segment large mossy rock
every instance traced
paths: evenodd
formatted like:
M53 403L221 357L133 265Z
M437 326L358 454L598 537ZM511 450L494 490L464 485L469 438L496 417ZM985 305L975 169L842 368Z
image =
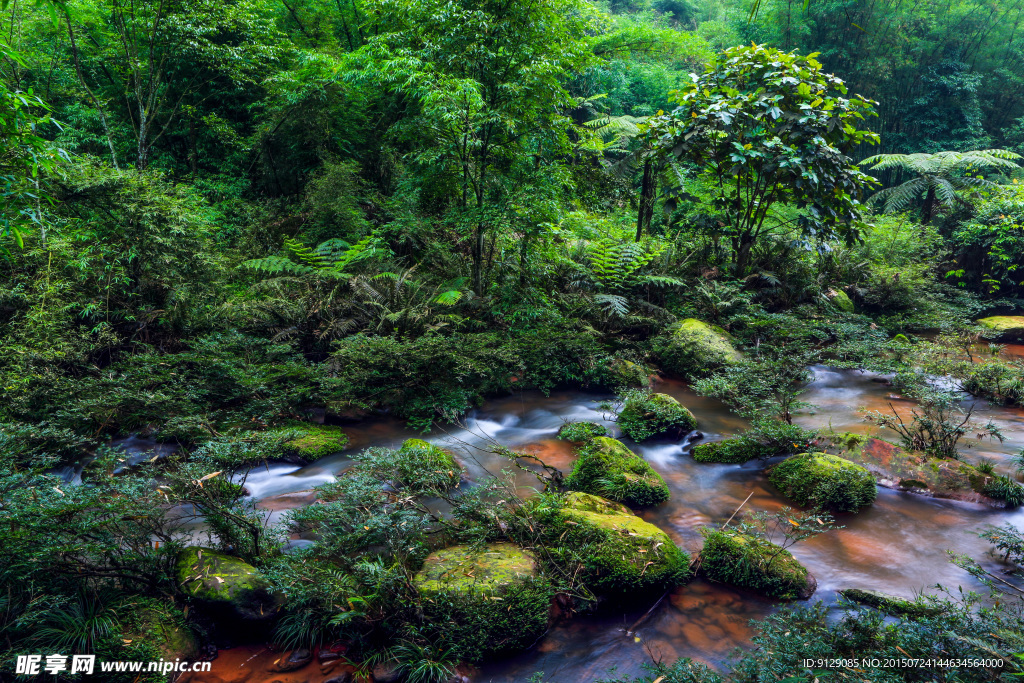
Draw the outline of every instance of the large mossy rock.
M795 455L772 467L769 472L769 479L783 494L803 507L819 507L835 512L852 512L871 504L875 500L877 493L875 478L867 469L860 465L828 453L815 452Z
M581 578L590 589L613 600L621 600L633 594L664 591L686 582L690 578L689 557L664 531L636 516L625 506L601 497L579 492L571 492L564 497L564 506L551 513L550 528L557 541L552 543L555 552L587 549L582 558L585 575Z
M655 345L657 354L662 368L672 373L688 377L706 375L720 367L740 362L743 357L735 348L729 334L719 327L691 318L682 321L670 327L666 334L659 338Z
M619 357L615 357L610 360L606 366L607 384L616 387L643 387L648 386L650 373L645 367L627 359Z
M175 574L179 588L184 594L206 607L227 616L255 622L270 620L277 614L283 604L283 595L274 592L269 581L259 570L240 559L211 549L192 546L183 550L176 561Z
M690 411L679 403L674 397L660 393L638 392L627 396L622 410L619 414L617 420L618 425L627 436L637 442L656 436L667 435L678 439L696 428L696 419Z
M816 579L788 551L764 539L740 533L732 529L720 530L706 529L702 530L705 540L700 561L701 572L711 581L728 584L752 590L768 597L783 599L808 599L817 588Z
M830 438L829 450L837 452L845 458L868 468L881 486L934 497L987 504L994 507L1014 507L1024 504L1024 487L1008 477L986 473L961 460L936 458L925 453L908 450L884 440L853 433L843 433Z
M855 313L855 307L853 302L844 290L829 290L827 295L832 304L841 311L848 313Z
M310 463L343 450L347 447L349 439L339 426L321 425L302 422L294 422L273 430L269 433L286 438L281 443L282 457L291 461L304 464Z
M1024 316L993 316L980 319L975 322L996 334L999 341L1024 341Z
M421 597L429 628L437 642L456 649L460 657L475 663L488 655L515 651L528 647L538 639L547 628L553 592L549 583L539 576L537 560L517 545L506 543L494 543L477 550L465 545L454 546L437 551L428 556L413 582Z
M598 495L634 507L654 505L669 500L669 490L661 476L645 461L620 442L609 437L595 437L580 446L579 455L565 483L566 487L572 490Z
M426 489L433 488L441 490L449 489L458 485L462 475L462 469L451 452L421 439L413 438L405 441L398 453L396 470L409 489Z

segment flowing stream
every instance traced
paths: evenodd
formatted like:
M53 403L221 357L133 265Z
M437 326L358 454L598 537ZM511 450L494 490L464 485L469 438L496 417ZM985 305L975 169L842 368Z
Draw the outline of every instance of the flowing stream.
M613 667L618 675L642 673L641 664L654 658L668 662L686 656L723 669L736 647L750 646L749 620L768 615L781 604L724 586L695 581L670 593L643 621L633 636L626 633L651 607L650 601L630 611L579 617L556 624L532 649L512 658L484 664L473 681L508 683L526 681L534 672L543 671L545 681L592 681L607 675ZM1007 511L879 488L876 503L858 514L840 515L837 521L846 527L793 546L792 552L819 580L814 598L834 605L839 588L871 588L907 597L934 590L934 585L980 589L975 579L949 562L947 550L968 554L998 572L1002 567L975 533L985 525L1011 523L1024 530L1024 511ZM557 430L567 420L603 422L617 431L598 406L611 395L562 390L546 397L532 392L489 401L460 427L427 438L456 452L468 470L468 477L477 481L511 468L507 461L486 451L490 441L531 453L567 472L573 459L571 446L554 438ZM758 462L739 465L699 464L690 457L688 442L649 441L641 445L622 439L663 476L673 493L670 501L640 515L665 530L690 553L700 550L700 527L722 524L752 491L747 510L774 510L787 503L767 481ZM913 404L894 395L884 376L814 367L814 378L802 398L815 406L797 418L806 427L873 434L895 441L895 434L882 432L863 420L863 410L894 410L908 416ZM416 434L396 420L376 419L346 429L352 441L349 450L302 468L281 464L252 471L245 485L276 520L289 509L312 502L310 488L330 480L352 463L347 455L369 446L395 447ZM975 416L982 421L992 418L1007 440L976 445L966 450L966 460L990 459L1001 473L1011 471L1010 457L1024 448L1024 409L993 406L979 400ZM744 423L717 401L695 395L682 383L665 381L656 388L675 397L692 410L706 439L722 438L743 429ZM224 653L214 663L214 672L236 667L245 647ZM539 484L528 472L516 472L516 483L525 495ZM1011 347L1004 352L1019 357L1024 347Z

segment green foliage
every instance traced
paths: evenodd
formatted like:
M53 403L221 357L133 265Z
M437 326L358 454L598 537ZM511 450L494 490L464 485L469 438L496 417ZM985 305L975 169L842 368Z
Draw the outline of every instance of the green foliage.
M775 419L758 416L753 419L751 428L734 437L720 441L695 445L692 451L693 459L698 462L711 463L709 462L740 464L755 458L765 459L806 448L813 434L798 426L786 423Z
M951 236L951 240L959 271L950 271L946 275L983 293L1018 294L1024 290L1024 256L1024 186L1015 184L999 188L978 204L976 212L969 220L956 223Z
M713 207L723 218L727 228L723 232L731 241L737 274L747 275L751 249L763 235L787 222L772 214L773 205L787 203L806 207L797 218L802 239L821 242L841 235L849 245L857 239L865 211L860 198L872 180L856 168L849 156L858 144L878 142L878 135L860 128L865 117L873 114L873 102L860 96L846 99L847 87L840 79L823 72L815 54L805 57L758 45L726 49L716 64L694 78L692 84L672 94L678 108L651 121L651 136L664 152L697 165L713 189Z
M988 497L1005 501L1007 507L1013 508L1020 507L1024 502L1024 487L1016 481L1007 476L999 475L994 477L983 488L981 492Z
M880 411L867 412L866 418L879 426L887 427L899 433L903 444L908 450L924 452L939 458L959 459L957 445L963 437L972 432L976 432L979 439L988 438L1002 441L1003 437L997 426L990 419L984 426L973 421L974 403L965 411L960 405L960 398L957 392L930 387L923 377L916 375L904 375L896 378L903 383L904 391L918 400L918 406L912 409L912 418L910 424L906 423L893 408L891 415Z
M436 419L453 419L478 402L483 395L532 388L547 391L560 384L572 382L586 384L599 378L597 362L605 353L594 337L586 332L542 328L537 330L523 330L510 335L492 332L446 336L430 335L408 340L357 335L342 341L328 363L329 375L324 381L324 394L331 409L387 407L416 427L426 428Z
M821 508L835 512L852 512L872 503L877 494L874 476L866 468L827 453L803 453L791 457L773 467L769 475L770 481L786 495L801 506Z
M811 405L798 399L811 376L808 366L814 362L817 353L808 349L797 349L792 346L780 346L761 356L725 367L715 374L694 383L694 389L700 394L721 399L740 415L751 418L759 415L776 418L791 425L796 412Z
M633 440L639 442L658 435L670 434L678 438L695 429L697 425L696 419L689 410L668 394L653 393L645 390L633 390L621 395L622 407L617 417L617 423L626 435Z

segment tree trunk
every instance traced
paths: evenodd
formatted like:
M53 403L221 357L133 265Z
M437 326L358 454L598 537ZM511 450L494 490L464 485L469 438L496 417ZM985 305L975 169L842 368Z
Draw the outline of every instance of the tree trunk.
M637 226L635 240L637 243L641 240L645 227L648 231L653 213L653 209L656 183L652 160L647 158L644 165L641 190L637 218Z
M922 225L928 225L933 217L934 209L934 205L936 200L934 186L930 185L927 192L922 213Z
M740 238L739 243L739 247L736 252L736 276L741 277L746 274L749 265L751 249L754 241L753 236L749 233L744 233Z

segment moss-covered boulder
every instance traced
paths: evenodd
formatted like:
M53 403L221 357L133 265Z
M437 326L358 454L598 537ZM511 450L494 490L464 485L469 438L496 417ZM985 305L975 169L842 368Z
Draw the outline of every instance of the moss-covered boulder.
M580 558L584 565L583 581L591 590L615 600L639 593L663 591L686 582L691 576L688 555L676 545L664 531L636 516L624 505L596 496L580 492L571 492L564 497L563 506L549 513L546 525L553 537L550 545L555 553L576 552L585 549Z
M402 484L407 488L415 490L424 490L429 489L446 490L458 485L462 475L462 469L451 452L422 439L414 438L405 441L397 454L396 463L396 471L403 480Z
M590 422L570 422L562 426L557 433L557 438L563 440L575 443L583 443L595 437L608 435L608 429L603 425Z
M772 443L763 443L757 439L740 436L720 441L700 444L693 447L691 454L696 462L707 463L741 464L756 458L769 458L792 451L789 445Z
M678 439L696 428L696 419L690 411L679 403L674 397L660 393L634 392L626 396L623 407L617 418L617 424L628 437L638 442L656 436L667 435Z
M980 470L969 463L960 460L937 458L921 452L911 451L884 440L853 433L842 433L829 438L829 449L852 461L868 468L881 486L934 497L982 503L995 507L1015 507L1024 503L1024 487L1012 479Z
M265 621L274 617L280 609L284 600L282 595L274 592L269 581L254 567L240 559L211 549L192 546L185 549L178 556L175 567L175 574L179 588L189 598L216 612L248 621Z
M436 551L428 556L412 582L419 592L432 636L443 646L455 648L461 658L474 663L490 654L509 652L526 648L536 641L547 627L553 592L549 583L539 575L537 561L532 555L516 545L505 543L494 543L477 550L463 544Z
M346 449L349 439L339 426L321 425L302 422L293 422L269 432L271 437L278 437L282 439L281 444L282 458L297 463L306 464Z
M783 599L808 599L817 588L816 579L787 550L762 538L740 533L734 530L702 529L705 541L700 558L701 573L710 580L752 590L768 597Z
M659 337L655 344L655 349L662 368L669 372L686 377L705 375L722 366L737 363L742 360L742 355L737 351L729 334L719 327L691 318L682 321L670 327L666 334Z
M891 616L909 616L913 617L932 616L942 612L942 607L929 603L922 598L911 600L887 594L879 591L862 589L845 589L838 591L840 595L852 601L867 605Z
M852 512L871 504L877 496L875 477L865 467L828 453L816 452L795 455L772 467L769 472L769 479L783 494L801 506L810 507L820 507L835 512Z
M1001 341L1024 341L1024 316L993 316L980 319L975 321L981 326L994 333L997 339Z
M835 307L844 312L852 313L856 310L853 302L845 291L830 289L827 294L830 301Z
M642 365L621 357L613 357L605 367L608 385L615 387L646 387L649 383L650 372Z
M669 489L660 475L645 461L617 440L607 437L594 437L579 448L579 456L565 482L568 489L594 494L635 507L649 506L663 502L669 498Z

